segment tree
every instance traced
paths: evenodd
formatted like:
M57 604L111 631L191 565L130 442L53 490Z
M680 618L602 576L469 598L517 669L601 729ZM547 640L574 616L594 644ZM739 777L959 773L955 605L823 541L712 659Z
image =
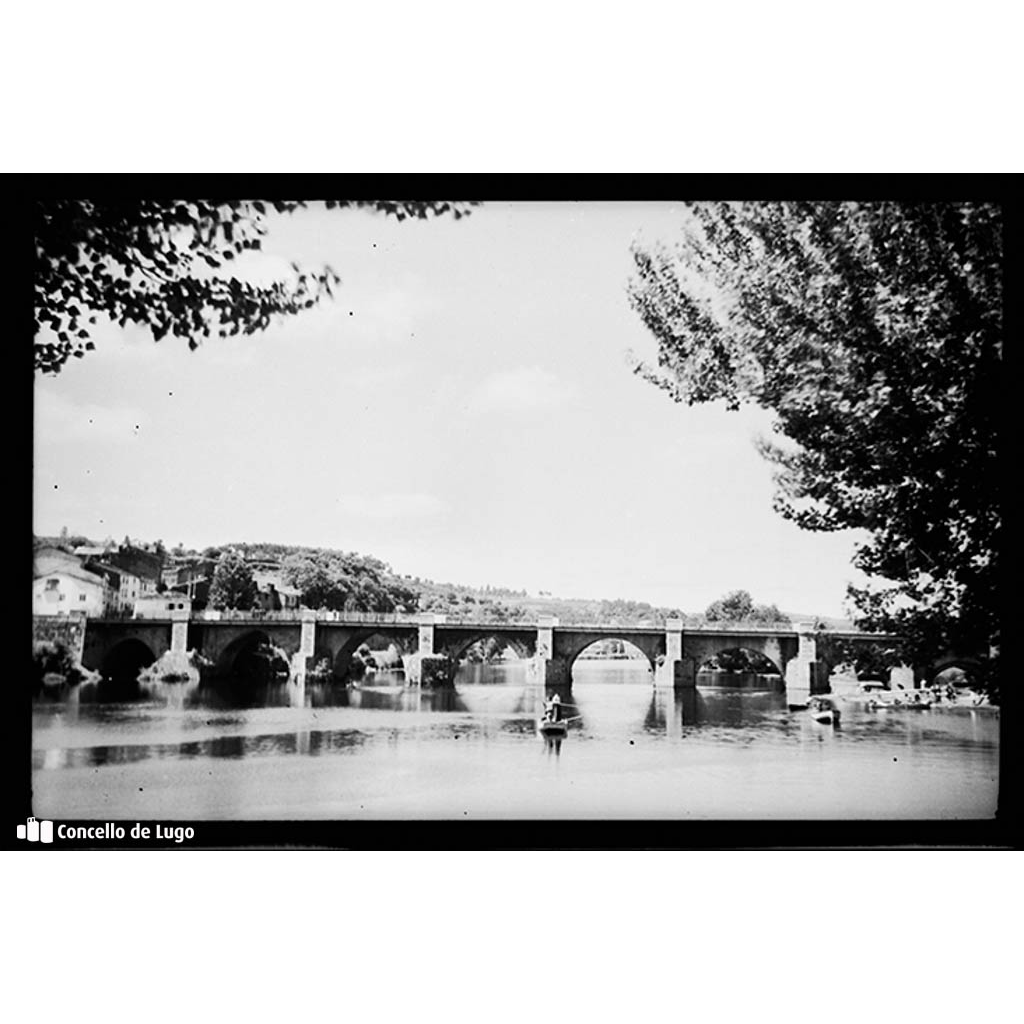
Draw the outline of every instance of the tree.
M702 671L716 671L741 673L778 674L778 668L764 655L759 652L751 650L737 648L719 652L706 661L701 667Z
M755 605L749 592L741 589L730 593L709 605L704 616L707 621L748 621L760 623L785 623L790 621L775 605Z
M997 651L999 603L996 584L1000 518L996 419L1001 402L1002 217L998 205L973 203L743 203L690 203L683 237L676 247L633 247L637 276L629 285L630 301L658 342L657 367L636 361L635 371L681 403L723 402L732 410L747 402L775 412L777 441L762 440L760 450L775 468L776 510L807 530L865 530L870 538L858 547L853 562L872 579L868 587L849 589L861 626L902 633L911 656L926 661L947 650Z
M709 605L705 613L705 618L709 621L739 621L748 618L753 609L753 602L750 594L742 589L731 593Z
M156 342L170 334L187 340L190 349L196 349L203 337L254 333L267 328L274 316L292 315L318 304L341 280L330 267L308 272L294 264L296 280L259 286L226 273L229 263L244 252L260 249L268 209L287 215L310 204L304 201L178 200L35 200L34 229L37 259L35 277L35 368L45 373L58 373L70 357L80 358L95 347L89 337L100 313L123 327L130 322L150 328ZM327 209L361 207L403 219L451 214L457 219L469 214L472 202L329 200Z
M300 549L286 556L280 565L286 581L299 590L303 604L309 607L345 610L390 612L396 610L415 611L419 595L393 575L386 564L372 557L320 549Z
M239 609L246 610L252 608L257 596L257 589L252 570L242 557L232 552L225 552L220 558L216 566L208 597L208 605L215 609Z

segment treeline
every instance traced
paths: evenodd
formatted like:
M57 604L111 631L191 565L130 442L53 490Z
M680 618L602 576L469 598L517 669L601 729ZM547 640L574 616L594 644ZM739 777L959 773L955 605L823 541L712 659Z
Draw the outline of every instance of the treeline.
M668 617L686 618L680 609L652 605L647 602L622 599L592 599L540 597L528 599L522 603L529 611L530 618L539 615L553 615L564 625L604 622L625 625L637 625L643 622L650 622L653 626L662 625Z
M532 597L526 591L490 585L474 587L397 574L388 563L373 556L333 549L266 542L236 542L190 550L179 543L168 553L178 559L216 559L219 567L213 584L217 607L250 607L255 591L251 565L261 563L278 574L283 582L299 591L301 603L309 608L348 611L415 613L423 610L445 615L452 621L469 620L509 624L542 616L555 616L562 625L601 623L662 626L667 618L678 618L691 627L706 622L731 622L785 623L791 620L774 605L756 605L747 591L734 591L711 604L703 613L687 614L677 607L655 606L648 602L625 599L558 598L545 593ZM68 548L96 543L83 536L69 534L66 528L58 538L36 537L36 543L47 541Z

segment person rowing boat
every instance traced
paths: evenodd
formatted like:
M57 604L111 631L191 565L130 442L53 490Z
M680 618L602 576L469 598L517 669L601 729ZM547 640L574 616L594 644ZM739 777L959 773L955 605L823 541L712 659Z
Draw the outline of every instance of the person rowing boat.
M544 721L551 722L560 722L562 715L561 698L556 692L545 705Z

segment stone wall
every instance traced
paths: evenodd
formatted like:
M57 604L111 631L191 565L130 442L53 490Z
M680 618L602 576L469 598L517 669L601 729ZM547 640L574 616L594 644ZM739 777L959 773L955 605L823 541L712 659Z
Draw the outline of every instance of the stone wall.
M59 642L67 647L76 663L80 663L84 647L86 624L86 615L79 613L74 613L66 615L33 616L33 652L43 643Z

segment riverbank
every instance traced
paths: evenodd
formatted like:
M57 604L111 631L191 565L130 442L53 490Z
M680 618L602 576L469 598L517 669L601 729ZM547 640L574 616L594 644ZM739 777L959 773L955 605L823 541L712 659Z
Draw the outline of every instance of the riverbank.
M952 699L944 698L933 701L915 701L913 695L921 691L906 693L894 693L890 691L876 691L863 694L830 695L835 699L858 708L866 708L872 705L880 705L890 710L930 711L956 713L976 712L999 717L1000 706L989 702L987 697L981 694L959 695Z

